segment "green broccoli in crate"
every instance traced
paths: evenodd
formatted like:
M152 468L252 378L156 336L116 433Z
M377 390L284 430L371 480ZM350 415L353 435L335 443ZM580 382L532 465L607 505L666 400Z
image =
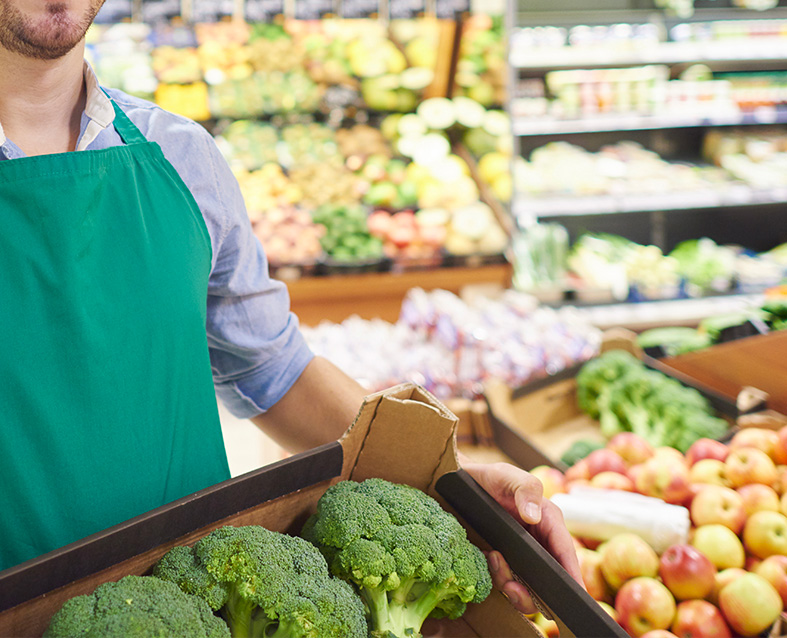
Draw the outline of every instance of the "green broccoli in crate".
M668 375L646 367L644 363L629 353L621 350L611 350L584 364L576 378L578 405L582 411L599 421L602 435L608 439L620 432L631 431L642 437L654 446L670 446L684 452L698 438L720 438L730 427L724 419L714 416L710 403L698 390L684 385Z
M353 584L368 608L370 636L374 638L419 638L422 625L428 617L459 618L465 611L467 603L483 601L490 593L492 584L486 559L481 550L470 542L462 525L434 499L417 488L376 478L360 482L342 481L329 488L318 502L317 511L304 525L302 536L315 544L323 552L334 575Z
M367 638L367 629L362 602L348 584L330 575L325 559L317 549L304 539L268 530L260 526L250 525L238 527L225 526L215 530L195 543L193 547L179 546L169 550L154 567L154 576L176 584L186 593L199 597L226 620L233 638Z
M99 585L91 594L72 597L54 614L43 638L179 638L186 636L197 638L230 638L230 632L224 621L215 616L204 600L187 594L174 584L151 576L128 575L115 582L109 582Z

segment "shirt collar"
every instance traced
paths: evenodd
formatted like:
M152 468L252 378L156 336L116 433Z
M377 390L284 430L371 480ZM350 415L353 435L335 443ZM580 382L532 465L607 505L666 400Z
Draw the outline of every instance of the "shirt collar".
M111 100L100 87L94 71L88 62L84 61L83 71L87 92L85 115L89 121L89 125L79 141L76 150L82 150L93 141L98 133L109 126L113 122L115 114ZM0 122L0 148L6 144L7 140Z

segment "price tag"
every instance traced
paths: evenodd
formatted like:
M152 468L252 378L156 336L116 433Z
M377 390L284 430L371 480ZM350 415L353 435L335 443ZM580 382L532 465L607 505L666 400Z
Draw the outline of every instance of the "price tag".
M355 19L378 18L380 9L378 0L342 0L340 10L341 17L347 19Z
M435 14L438 19L454 19L456 15L470 10L470 4L469 0L435 0Z
M426 0L389 0L388 4L389 8L389 19L411 19L423 16L426 12Z
M248 22L271 22L275 17L285 14L284 0L247 0L245 3L245 17Z
M300 20L318 20L335 13L333 0L296 0L295 5L295 19Z

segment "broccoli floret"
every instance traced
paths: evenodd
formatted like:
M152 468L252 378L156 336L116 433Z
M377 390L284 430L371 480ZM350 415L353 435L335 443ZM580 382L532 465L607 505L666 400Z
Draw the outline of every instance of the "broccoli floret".
M360 482L342 481L329 488L318 501L317 510L304 525L302 536L313 543L323 552L334 575L353 584L366 604L370 633L373 638L400 638L421 636L420 629L426 618L458 618L465 612L467 603L483 601L491 591L492 584L486 560L481 550L470 542L462 525L434 499L416 488L375 478Z
M216 616L203 600L185 593L172 583L149 576L130 575L98 586L91 594L78 596L70 599L54 614L44 634L44 638L180 638L184 636L211 638L229 638L230 633L226 623Z
M181 546L173 548L154 566L153 575L176 584L184 591L200 597L226 620L233 638L367 638L367 629L363 604L352 588L346 583L330 575L325 558L315 547L302 538L268 530L260 526L250 525L238 527L225 526L215 530L195 543L192 547Z

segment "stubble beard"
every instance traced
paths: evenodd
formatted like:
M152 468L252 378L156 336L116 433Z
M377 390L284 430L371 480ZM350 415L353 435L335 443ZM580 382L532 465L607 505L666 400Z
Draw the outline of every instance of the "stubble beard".
M29 58L44 60L55 60L65 55L81 41L104 1L93 0L83 15L77 18L69 14L66 4L55 0L49 3L46 8L47 16L34 19L24 15L21 11L5 0L0 0L0 46L10 51Z

